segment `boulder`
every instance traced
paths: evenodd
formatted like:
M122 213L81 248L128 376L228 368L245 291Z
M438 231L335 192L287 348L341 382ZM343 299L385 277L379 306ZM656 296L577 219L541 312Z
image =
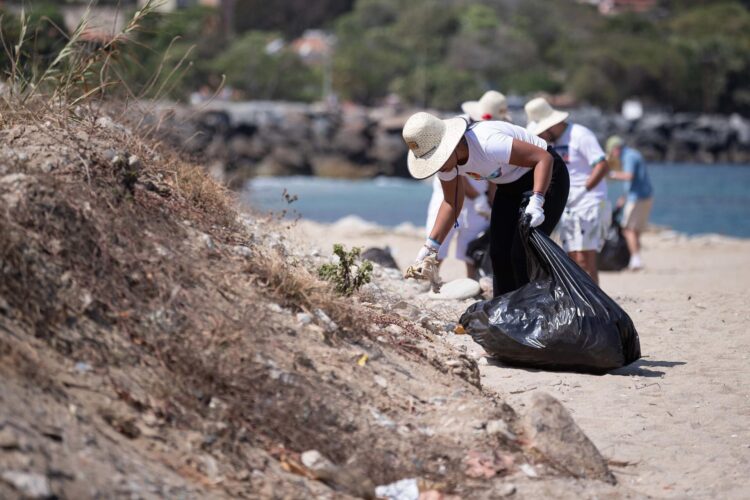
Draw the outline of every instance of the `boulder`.
M399 269L397 264L391 253L390 248L386 246L385 248L372 247L365 250L361 255L362 259L368 260L383 267L393 269Z
M464 300L473 298L481 293L480 283L475 280L467 278L460 278L442 285L439 293L429 292L429 298L436 300Z
M545 392L534 392L526 412L522 419L522 425L529 447L553 467L574 477L601 480L612 484L616 484L616 479L610 471L606 461L595 446L577 425L566 408L555 398Z

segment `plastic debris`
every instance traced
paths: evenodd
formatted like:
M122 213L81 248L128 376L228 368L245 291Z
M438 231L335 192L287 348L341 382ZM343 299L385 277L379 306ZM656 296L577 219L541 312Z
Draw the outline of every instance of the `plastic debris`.
M389 500L419 500L420 493L419 490L418 480L414 478L405 479L386 485L377 486L375 492L377 497Z

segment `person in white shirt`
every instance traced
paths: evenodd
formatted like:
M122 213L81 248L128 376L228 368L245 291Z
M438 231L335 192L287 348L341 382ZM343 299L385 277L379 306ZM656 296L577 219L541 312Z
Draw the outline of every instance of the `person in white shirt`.
M463 206L458 221L458 228L452 228L443 242L437 256L439 264L448 256L449 245L455 235L456 242L455 257L465 263L467 271L467 277L478 280L478 271L474 265L473 260L467 255L468 245L488 228L491 211L491 207L488 197L488 181L463 177L465 196L470 200ZM487 120L500 120L511 121L508 112L507 101L504 95L499 92L492 90L487 92L477 101L470 101L463 103L461 107L470 123ZM444 196L440 181L436 175L433 180L433 192L429 204L425 230L429 236L435 223Z
M549 235L561 216L568 196L569 184L568 171L562 159L541 139L529 133L523 128L501 121L483 121L469 125L468 121L461 117L442 120L426 112L420 112L410 116L401 132L409 149L408 158L409 173L415 178L422 179L438 174L443 192L443 198L432 230L416 260L417 267L429 256L436 257L445 238L459 217L465 199L463 177L486 180L496 185L491 217L491 257L493 268L493 295L498 296L516 289L529 282L524 246L519 228L522 215L530 227L540 230ZM528 202L521 215L521 207L527 197Z
M527 130L552 144L554 149L564 160L567 165L570 177L570 191L568 201L558 229L562 246L572 259L591 276L594 281L598 284L597 254L603 247L608 229L611 223L611 206L608 200L605 178L609 170L605 154L593 132L581 124L567 123L568 113L554 110L544 98L537 98L528 102L525 107L528 120Z

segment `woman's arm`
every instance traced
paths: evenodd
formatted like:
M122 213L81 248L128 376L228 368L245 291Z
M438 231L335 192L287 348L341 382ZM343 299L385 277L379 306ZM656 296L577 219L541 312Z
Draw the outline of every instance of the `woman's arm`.
M450 181L440 181L443 189L444 199L441 205L433 228L430 234L430 238L440 243L443 242L453 226L461 211L465 195L463 176L458 175Z
M534 176L533 191L544 195L549 187L552 175L553 159L550 153L532 144L513 139L512 147L509 164L529 168L534 168Z

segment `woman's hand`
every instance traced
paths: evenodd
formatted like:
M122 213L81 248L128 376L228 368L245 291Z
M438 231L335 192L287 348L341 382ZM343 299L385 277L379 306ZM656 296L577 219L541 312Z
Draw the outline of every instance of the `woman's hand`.
M540 225L544 222L545 218L543 207L545 200L543 196L535 192L531 197L524 213L530 216L529 227L536 227Z

